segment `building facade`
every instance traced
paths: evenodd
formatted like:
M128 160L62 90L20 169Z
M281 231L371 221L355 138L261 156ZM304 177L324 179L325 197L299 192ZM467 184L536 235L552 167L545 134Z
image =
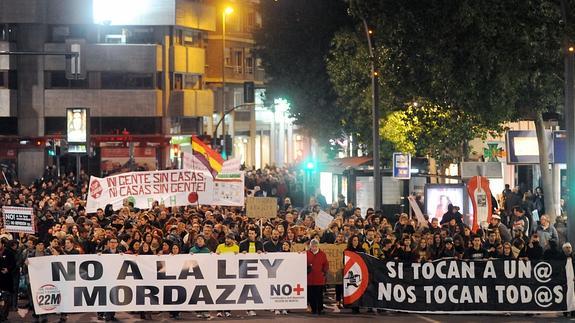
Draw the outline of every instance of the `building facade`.
M265 73L254 52L255 44L253 32L262 25L256 0L0 0L0 65L0 167L7 173L12 173L26 183L41 175L46 166L59 164L62 171L76 171L76 157L65 153L66 141L66 109L73 107L90 108L90 154L81 157L81 167L93 175L105 175L133 169L150 170L177 165L183 151L190 150L189 139L191 135L214 134L216 125L224 111L237 107L224 121L226 135L231 135L234 157L240 157L246 165L260 167L270 164L282 165L297 162L309 154L311 142L293 123L288 116L285 103L265 106L261 98L265 90ZM80 47L79 78L71 77L70 70L75 68L69 56L50 54L69 52L76 45ZM256 104L244 104L244 82L253 82L256 89ZM47 146L51 144L61 147L62 156L48 156ZM229 5L234 11L224 16L224 11ZM221 135L224 128L221 124L215 136Z
M46 155L45 143L53 140L64 147L65 129L65 112L67 107L86 107L90 109L91 155L82 158L82 166L93 173L116 170L128 156L146 158L146 169L165 167L169 164L170 138L173 134L202 133L203 117L212 115L214 108L214 94L205 84L207 34L216 27L216 7L204 1L178 0L0 0L0 51L45 53L68 52L70 43L81 43L80 68L85 77L77 80L65 77L70 59L63 56L25 55L0 55L0 158L16 169L19 176L25 183L42 174L43 168L54 160ZM64 155L62 162L64 167L69 162Z

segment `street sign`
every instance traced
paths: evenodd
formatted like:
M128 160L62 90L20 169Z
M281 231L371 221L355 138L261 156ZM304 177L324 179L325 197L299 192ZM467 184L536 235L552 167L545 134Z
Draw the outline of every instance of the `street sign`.
M393 154L393 179L400 179L409 180L411 177L411 155L403 153L397 153L397 152Z

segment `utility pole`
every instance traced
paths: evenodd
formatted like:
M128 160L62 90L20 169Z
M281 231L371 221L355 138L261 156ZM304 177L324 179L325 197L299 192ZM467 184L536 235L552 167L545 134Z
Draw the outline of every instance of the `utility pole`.
M567 26L567 8L565 0L561 0L562 26L564 30L563 48L564 54L564 67L565 89L564 116L568 142L567 157L567 219L567 240L575 245L575 109L574 86L574 63L575 47L565 30L565 26Z
M574 183L575 181L575 113L574 90L574 49L573 45L566 44L564 49L565 53L564 61L565 69L565 121L568 141L567 180L568 185L567 216L568 216L567 225L568 240L573 244L575 243L575 187Z
M362 18L368 44L370 56L371 66L372 96L372 117L373 115L372 126L373 172L374 180L373 179L374 186L373 191L374 197L373 201L375 210L379 210L381 208L382 190L382 184L380 164L380 143L379 130L380 126L379 95L379 86L378 82L379 74L376 68L376 59L373 47L372 36L373 32L369 28L366 20Z

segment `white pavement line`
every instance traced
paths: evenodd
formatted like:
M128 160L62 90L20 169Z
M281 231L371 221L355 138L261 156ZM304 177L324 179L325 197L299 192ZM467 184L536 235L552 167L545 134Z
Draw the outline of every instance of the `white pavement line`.
M439 323L442 321L434 320L432 319L424 316L420 314L416 314L415 316L427 322L432 323Z

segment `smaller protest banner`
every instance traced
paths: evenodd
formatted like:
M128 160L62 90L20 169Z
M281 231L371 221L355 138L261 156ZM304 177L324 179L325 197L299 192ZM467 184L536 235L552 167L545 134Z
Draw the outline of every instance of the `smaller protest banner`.
M33 212L33 208L15 207L8 207L6 206L2 208L3 215L4 227L8 232L31 233L31 234L35 233L35 217Z
M305 243L295 243L291 245L291 251L294 252L303 252L307 250L307 247Z
M328 260L329 266L329 270L327 276L327 284L343 284L343 276L344 262L343 255L346 248L346 244L321 244L319 248L325 252Z
M321 244L319 249L326 253L329 265L329 270L326 279L327 279L326 283L330 285L342 284L343 280L343 254L346 248L346 244ZM307 249L307 245L303 243L296 243L291 246L291 252L305 252Z
M316 226L317 226L323 230L327 229L333 220L335 218L329 214L322 210L320 210L315 220L315 222Z
M246 213L248 217L253 218L275 218L277 215L278 204L277 203L277 199L272 197L248 197L246 200Z

